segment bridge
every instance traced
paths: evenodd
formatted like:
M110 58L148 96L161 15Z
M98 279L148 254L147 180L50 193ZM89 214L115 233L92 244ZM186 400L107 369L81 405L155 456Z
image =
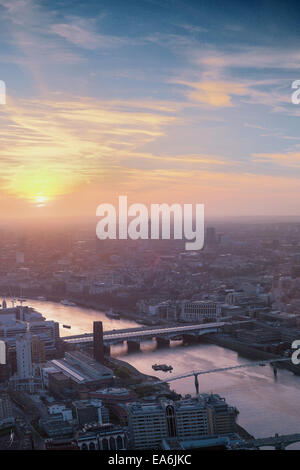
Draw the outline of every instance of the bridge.
M245 447L256 448L269 447L273 447L277 450L283 450L290 445L295 443L300 442L300 432L295 434L285 435L281 435L275 434L275 436L268 437L264 438L245 440Z
M199 385L198 376L211 373L224 372L231 370L244 368L249 367L257 366L261 366L269 364L273 366L274 376L277 376L277 369L276 364L279 362L289 361L292 359L289 357L285 357L283 358L276 358L265 360L257 361L249 363L239 364L241 365L230 366L223 368L218 368L206 370L194 371L190 371L180 375L172 376L163 380L159 380L151 382L151 386L154 385L158 385L163 383L167 383L185 378L194 376L195 382L196 394L199 394ZM144 386L145 384L140 385ZM136 386L139 387L139 385Z
M190 371L180 375L170 377L163 380L159 380L151 384L156 385L163 383L167 383L188 377L201 375L205 374L221 372L225 372L231 370L262 365L266 365L268 364L273 365L276 367L275 363L287 361L291 361L291 357L286 358L275 358L266 360L256 361L248 363L244 363L239 365L224 367L226 368L218 368L206 370L194 371Z
M173 326L169 326L147 327L107 331L103 332L103 342L105 347L109 349L110 345L122 343L126 340L129 350L140 350L140 344L143 340L156 339L158 345L168 345L171 340L178 340L187 339L191 340L196 339L205 334L214 333L218 333L226 323L222 322L216 322L212 323L205 323L189 325L186 324ZM72 336L62 338L65 343L76 345L87 345L93 343L93 333L89 333L87 334Z

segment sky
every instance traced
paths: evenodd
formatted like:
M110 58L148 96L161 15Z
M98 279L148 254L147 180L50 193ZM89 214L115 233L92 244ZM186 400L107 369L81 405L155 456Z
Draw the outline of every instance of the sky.
M212 217L229 216L300 215L298 200L300 187L300 106L292 103L292 82L300 79L299 7L296 2L247 1L139 0L88 0L84 1L48 0L0 0L0 79L6 84L6 104L0 104L0 206L2 219L69 217L94 216L99 203L117 204L118 195L127 195L129 203L202 203L207 214Z

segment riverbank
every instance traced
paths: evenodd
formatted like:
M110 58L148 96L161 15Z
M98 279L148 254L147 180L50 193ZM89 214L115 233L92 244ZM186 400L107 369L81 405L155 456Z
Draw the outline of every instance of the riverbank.
M142 325L153 326L159 324L166 324L170 323L165 319L155 320L145 316L138 315L134 309L131 311L119 307L115 309L115 312L119 314L121 318L134 321ZM111 305L101 302L97 300L89 299L83 299L76 296L68 296L67 299L70 303L74 303L76 307L77 306L82 308L95 310L101 313L105 313L111 309ZM26 300L39 301L39 297L43 297L45 302L52 302L60 304L63 296L62 295L58 296L59 295L40 293L39 295L31 296L26 296ZM0 292L0 297L8 299L12 299L5 294L7 293Z
M258 349L245 344L228 336L217 334L211 334L203 338L203 342L206 342L210 344L214 344L234 351L239 353L247 358L255 360L260 360L279 359L281 356L271 353L264 351ZM290 361L281 362L283 363L278 362L276 366L280 368L288 370L292 372L296 375L300 376L300 367L295 365Z
M107 359L107 366L113 369L114 373L119 377L121 381L125 383L121 385L128 387L128 384L138 396L142 397L146 395L150 395L165 396L171 399L176 399L180 398L180 395L171 390L168 383L156 383L160 380L157 376L152 376L143 373L133 366L127 362L123 361L118 358L114 358L110 356Z
M248 440L255 439L255 437L251 435L248 431L238 424L236 422L236 433L243 439Z

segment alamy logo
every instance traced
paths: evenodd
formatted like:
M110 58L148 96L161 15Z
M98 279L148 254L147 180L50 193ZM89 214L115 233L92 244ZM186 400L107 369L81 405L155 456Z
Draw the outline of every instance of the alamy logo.
M296 349L295 350L292 355L292 363L295 365L299 365L300 363L300 340L294 340L291 347L292 349Z
M300 80L295 80L292 84L292 89L297 90L293 92L292 95L291 99L293 104L298 105L300 104Z
M4 81L0 80L0 105L5 105L6 103L6 86Z
M189 240L185 245L185 250L199 250L203 248L204 244L204 204L195 204L195 215L193 212L193 204L187 204L181 205L176 203L171 205L165 204L151 204L150 213L146 205L137 203L133 204L128 207L127 196L119 196L119 200L118 217L115 207L111 204L100 204L97 209L96 215L103 218L97 223L96 233L98 238L102 240L109 239L150 239L154 240L163 239L171 239L171 227L173 218L173 238Z

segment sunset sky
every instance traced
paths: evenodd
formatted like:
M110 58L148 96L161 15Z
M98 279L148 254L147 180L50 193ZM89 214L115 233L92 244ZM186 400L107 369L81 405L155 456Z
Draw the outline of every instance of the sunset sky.
M130 202L150 203L158 202L203 203L210 216L253 215L300 215L300 107L291 103L292 81L300 79L299 7L296 2L260 2L157 0L88 0L84 1L44 0L0 0L0 80L6 81L7 103L0 106L1 171L0 180L0 206L2 218L94 216L98 203L116 203L118 195L127 195Z

